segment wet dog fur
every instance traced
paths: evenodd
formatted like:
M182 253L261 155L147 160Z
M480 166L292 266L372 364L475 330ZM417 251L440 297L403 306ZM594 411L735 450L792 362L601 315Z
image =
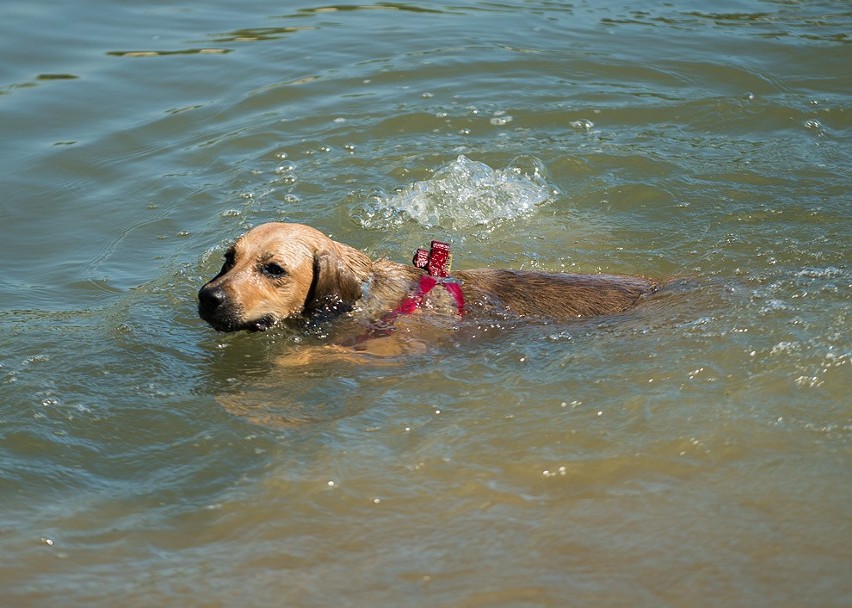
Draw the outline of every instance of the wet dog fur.
M263 331L280 322L294 320L320 320L350 313L366 321L382 319L415 291L424 271L413 266L382 259L374 260L356 249L333 240L314 228L302 224L266 223L256 227L242 236L227 250L222 270L199 290L198 309L200 316L218 331ZM504 316L531 317L561 321L590 316L616 314L636 306L642 298L658 289L656 282L641 277L616 275L549 273L513 270L473 269L454 272L451 276L460 281L465 303L465 315L474 318ZM457 314L445 289L434 289L422 308L430 314Z

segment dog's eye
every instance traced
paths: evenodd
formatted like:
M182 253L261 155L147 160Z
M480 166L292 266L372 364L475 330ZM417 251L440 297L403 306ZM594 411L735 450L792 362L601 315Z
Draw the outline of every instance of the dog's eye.
M232 268L234 264L235 260L235 255L233 251L229 249L224 255L224 262L219 274L223 274Z
M280 278L284 276L286 272L281 266L273 262L264 264L261 268L262 273L267 276L271 278Z

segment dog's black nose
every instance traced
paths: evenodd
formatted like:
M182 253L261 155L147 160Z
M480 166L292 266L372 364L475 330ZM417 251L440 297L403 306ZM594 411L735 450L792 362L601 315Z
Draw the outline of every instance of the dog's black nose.
M225 301L226 297L224 290L218 287L209 287L205 286L200 290L198 295L199 303L199 310L202 314L207 313L212 313Z

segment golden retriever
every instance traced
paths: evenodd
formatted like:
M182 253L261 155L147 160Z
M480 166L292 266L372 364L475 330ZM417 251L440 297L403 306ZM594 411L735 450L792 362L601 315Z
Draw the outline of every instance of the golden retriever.
M462 315L475 319L491 317L533 317L562 321L581 317L619 313L637 305L643 297L657 290L657 282L641 277L592 274L544 273L528 271L487 269L458 270L446 278L431 279L428 270L384 259L374 260L356 249L333 240L314 228L302 224L268 223L255 227L241 237L227 250L222 271L199 290L198 309L200 316L218 331L263 331L284 320L321 320L345 314L354 315L369 327L381 326L389 333L396 318L416 311L451 317Z

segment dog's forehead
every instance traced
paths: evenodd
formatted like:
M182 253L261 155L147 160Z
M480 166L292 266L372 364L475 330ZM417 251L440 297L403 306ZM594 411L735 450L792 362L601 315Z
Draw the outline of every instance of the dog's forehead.
M277 256L293 259L312 256L312 250L309 235L305 235L297 226L286 224L263 224L254 228L237 239L234 245L234 250L239 256L258 257L269 257Z

